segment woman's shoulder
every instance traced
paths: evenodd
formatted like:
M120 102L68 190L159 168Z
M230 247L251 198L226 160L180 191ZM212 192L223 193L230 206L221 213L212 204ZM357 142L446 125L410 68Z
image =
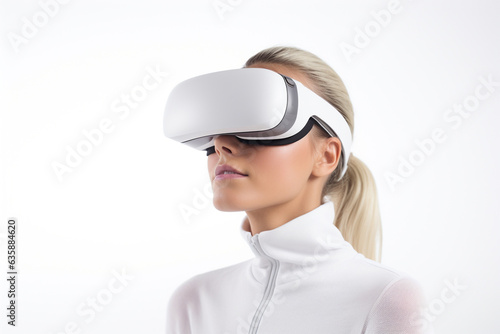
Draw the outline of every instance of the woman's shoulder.
M353 257L346 265L353 276L369 278L369 280L362 280L365 281L369 281L382 287L385 287L398 281L418 283L412 275L402 270L397 269L389 265L383 264L367 258L358 252L357 256Z
M361 255L351 261L351 266L352 274L362 279L357 281L360 283L356 290L361 294L367 296L371 296L371 306L366 319L365 326L366 333L380 333L386 330L390 332L395 329L410 333L422 333L422 327L421 316L425 306L425 296L423 288L419 281L412 275L408 273L366 258ZM381 325L385 323L386 328Z
M250 259L236 264L194 275L186 280L177 287L172 294L171 300L181 300L184 304L187 300L191 300L203 290L212 292L217 288L223 286L224 281L234 281L235 276L244 274Z
M384 264L369 259L358 253L356 256L345 262L335 270L336 272L335 276L343 281L348 281L354 296L363 296L364 300L370 299L375 304L385 300L386 301L394 300L401 298L415 301L415 303L421 303L423 298L423 290L419 281L412 275L406 272Z
M220 293L220 289L226 288L228 282L236 280L234 277L245 273L245 269L249 260L243 262L214 270L209 271L195 275L186 280L174 289L168 301L167 310L167 333L185 333L189 332L191 317L195 314L201 314L199 308L202 300L206 298L212 297Z

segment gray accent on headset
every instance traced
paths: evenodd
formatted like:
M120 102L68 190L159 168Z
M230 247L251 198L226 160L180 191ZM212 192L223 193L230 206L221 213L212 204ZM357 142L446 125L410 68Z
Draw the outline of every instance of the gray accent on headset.
M258 138L259 137L265 137L281 135L287 131L292 127L295 122L297 118L298 108L298 96L297 87L292 79L284 75L280 74L284 80L287 91L287 104L286 109L284 115L279 124L275 126L275 127L265 131L255 131L247 132L231 133L231 135L241 136L245 137L249 136Z

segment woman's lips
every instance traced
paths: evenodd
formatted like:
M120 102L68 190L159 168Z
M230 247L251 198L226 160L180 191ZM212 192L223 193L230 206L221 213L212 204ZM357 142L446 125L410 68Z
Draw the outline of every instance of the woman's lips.
M233 179L238 178L243 178L247 176L245 175L233 173L230 173L226 174L223 173L218 175L215 178L215 180Z
M240 178L248 176L242 173L236 169L229 165L225 164L223 165L217 166L216 169L215 173L216 175L214 179L217 180L229 179Z

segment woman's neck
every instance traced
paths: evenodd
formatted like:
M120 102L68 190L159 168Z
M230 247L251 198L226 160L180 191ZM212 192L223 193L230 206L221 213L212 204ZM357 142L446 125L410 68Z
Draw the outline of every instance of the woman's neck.
M296 199L282 203L278 203L274 205L247 211L246 212L248 218L245 222L244 228L251 232L252 236L266 230L271 230L285 224L293 219L313 210L322 204L322 199L314 198L305 199L301 198L296 198Z

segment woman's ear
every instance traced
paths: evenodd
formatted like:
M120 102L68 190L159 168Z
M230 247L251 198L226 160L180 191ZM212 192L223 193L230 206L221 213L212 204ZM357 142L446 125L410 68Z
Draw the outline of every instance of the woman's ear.
M318 177L331 174L336 168L339 162L341 151L342 146L339 138L335 137L329 137L327 138L318 138L319 142L316 146L316 154L314 166L313 171L313 175L318 176Z

